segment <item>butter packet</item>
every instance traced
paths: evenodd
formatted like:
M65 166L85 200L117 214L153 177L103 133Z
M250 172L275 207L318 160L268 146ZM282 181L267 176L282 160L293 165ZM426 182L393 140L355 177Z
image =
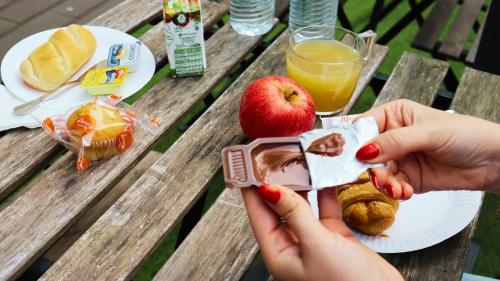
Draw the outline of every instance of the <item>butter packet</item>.
M329 187L338 186L356 181L363 172L372 167L385 167L385 164L370 164L361 162L356 159L355 155L359 148L370 140L378 136L378 127L373 117L359 119L354 123L352 123L356 116L342 116L340 117L324 118L322 121L324 128L310 131L299 136L299 140L304 150L311 182L311 189L318 190Z
M109 95L118 94L123 86L128 72L128 67L115 67L99 68L91 70L87 73L82 82L81 87L87 90L88 93L93 96L102 96Z
M142 43L139 41L131 43L125 43L115 44L110 47L108 55L107 64L108 67L115 67L126 66L129 68L129 72L135 72L138 68L139 56Z

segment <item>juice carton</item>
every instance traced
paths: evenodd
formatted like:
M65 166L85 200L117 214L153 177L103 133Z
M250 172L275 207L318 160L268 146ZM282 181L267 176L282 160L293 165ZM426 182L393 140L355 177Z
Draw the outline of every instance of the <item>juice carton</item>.
M203 75L206 65L206 59L204 43L202 18L201 11L201 0L163 0L163 5L165 28L165 34L168 57L173 77L183 77L188 76Z

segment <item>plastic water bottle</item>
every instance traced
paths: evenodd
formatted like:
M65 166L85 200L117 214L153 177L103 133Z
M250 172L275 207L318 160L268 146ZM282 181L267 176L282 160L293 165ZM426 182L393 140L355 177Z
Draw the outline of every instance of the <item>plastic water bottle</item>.
M326 25L335 27L338 7L338 0L291 0L290 6L289 25L289 31L292 32L300 28L312 25Z
M275 9L275 0L230 0L230 23L234 30L243 35L254 36L265 34L272 28Z

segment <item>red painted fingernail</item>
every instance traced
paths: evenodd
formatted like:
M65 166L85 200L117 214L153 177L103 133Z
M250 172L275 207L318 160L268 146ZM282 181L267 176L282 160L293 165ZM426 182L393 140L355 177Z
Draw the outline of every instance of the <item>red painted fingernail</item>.
M378 156L380 152L380 148L379 147L376 143L371 143L373 144L368 144L362 147L358 150L356 154L356 158L361 161L364 161L373 159Z
M392 186L386 186L385 188L384 186L384 191L386 194L387 195L392 198L394 198L394 194L393 191Z
M270 203L274 205L275 204L279 201L280 197L280 191L275 187L271 185L266 184L262 184L258 189L258 192L261 198Z
M372 171L374 170L369 169L369 177L373 185L378 189L379 189L378 181L374 172Z

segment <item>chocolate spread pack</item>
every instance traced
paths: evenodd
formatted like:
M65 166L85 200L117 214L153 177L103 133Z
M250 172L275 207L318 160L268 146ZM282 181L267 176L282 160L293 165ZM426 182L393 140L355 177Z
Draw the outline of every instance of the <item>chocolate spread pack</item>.
M284 185L294 190L319 190L324 188L338 186L356 181L360 175L370 167L383 167L383 164L369 164L358 161L355 156L358 149L363 145L378 135L377 124L373 118L362 118L353 123L354 116L323 118L323 129L318 129L307 132L297 137L260 138L247 145L237 145L224 148L222 152L224 177L227 188L239 188L253 186L258 186L263 183Z

